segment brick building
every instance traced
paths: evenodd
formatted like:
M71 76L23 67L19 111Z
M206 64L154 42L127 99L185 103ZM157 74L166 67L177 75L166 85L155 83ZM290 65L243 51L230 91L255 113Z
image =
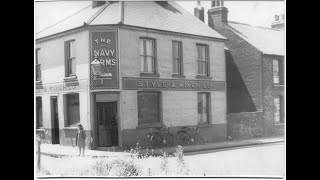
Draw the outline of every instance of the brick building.
M76 126L78 122L82 124L87 133L87 144L90 149L97 149L109 146L133 145L145 137L147 130L151 127L157 127L161 126L172 127L173 131L183 126L191 126L200 123L202 133L209 142L224 141L227 136L226 111L226 80L224 43L227 39L203 23L174 2L94 2L75 14L36 34L36 103L37 131L45 134L45 140L49 143L67 145L74 145Z
M228 39L225 43L226 47L227 95L227 103L228 135L235 138L244 137L260 136L262 135L267 136L277 134L283 134L284 130L284 121L285 117L284 108L284 83L285 76L284 68L285 54L284 31L279 30L284 28L284 15L280 19L276 15L276 22L272 24L275 29L251 26L243 23L228 21L228 10L224 5L223 1L212 1L212 6L208 11L208 25Z

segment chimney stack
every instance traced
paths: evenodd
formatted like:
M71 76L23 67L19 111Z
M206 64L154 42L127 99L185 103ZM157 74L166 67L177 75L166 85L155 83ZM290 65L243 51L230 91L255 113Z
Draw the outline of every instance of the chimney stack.
M107 2L105 1L92 1L92 8L95 8L103 5Z
M201 7L200 1L197 1L197 7L194 8L194 16L195 16L200 19L200 20L204 22L204 9L205 8Z
M211 28L216 29L214 28L219 27L219 25L223 23L227 23L228 21L228 10L225 6L224 8L224 4L223 0L216 0L211 2L211 7L208 11L208 24Z
M279 14L281 15L275 15L274 17L275 19L273 23L272 21L271 27L272 29L283 30L284 30L285 19L285 15L283 14Z

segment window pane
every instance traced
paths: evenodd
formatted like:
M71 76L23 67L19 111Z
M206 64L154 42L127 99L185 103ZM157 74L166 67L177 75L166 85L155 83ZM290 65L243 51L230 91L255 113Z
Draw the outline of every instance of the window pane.
M140 55L144 55L144 40L142 39L140 39Z
M180 47L180 43L176 42L173 42L173 58L180 58L180 50L181 52Z
M150 57L145 58L147 59L147 67L146 72L154 72L154 58Z
M36 64L40 64L39 57L40 59L40 49L37 49L36 52Z
M146 40L146 55L149 56L154 56L154 52L152 51L154 51L153 44L153 40Z
M279 61L277 60L273 60L273 83L279 84L278 83L280 82L279 71Z
M71 62L71 74L75 75L76 73L76 59L72 59Z
M139 124L142 123L155 122L159 122L159 97L158 93L143 93L139 92L138 95L138 114Z
M179 62L179 60L177 59L173 59L173 73L177 74L180 73Z
M144 64L145 66L144 60L144 56L140 56L140 68L141 72L144 72Z
M75 125L80 122L79 102L79 94L70 94L68 95L67 96L67 115L68 113L67 125Z
M202 59L206 59L206 51L204 50L206 50L205 46L202 46L201 48L201 52L202 54L201 55Z
M203 59L202 55L202 51L201 46L197 46L197 49L198 59Z
M69 43L69 58L74 58L75 56L75 43L76 42L72 41L70 42Z

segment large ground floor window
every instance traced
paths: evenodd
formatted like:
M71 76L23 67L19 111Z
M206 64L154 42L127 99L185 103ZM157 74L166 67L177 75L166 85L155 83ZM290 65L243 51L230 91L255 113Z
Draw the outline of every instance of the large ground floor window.
M274 121L276 124L280 123L284 123L283 112L283 98L280 96L276 97L274 97Z
M201 123L207 123L209 122L210 104L210 94L208 93L204 93L200 92L202 93L198 93L198 122Z
M80 121L80 111L79 94L77 93L72 93L74 94L69 94L65 95L66 101L65 100L66 104L66 126L73 126L77 125Z
M36 97L36 127L37 129L43 127L43 122L42 107L42 98L40 97Z
M160 92L138 92L137 99L138 97L138 124L151 123L155 123L160 122Z

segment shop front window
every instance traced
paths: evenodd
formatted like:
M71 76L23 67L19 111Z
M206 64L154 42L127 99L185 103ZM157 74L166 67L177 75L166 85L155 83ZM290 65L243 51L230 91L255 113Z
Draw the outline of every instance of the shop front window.
M75 94L77 93L73 94L69 94L65 95L66 99L66 116L67 114L66 126L73 126L77 125L80 121L80 109L79 98L79 94Z
M36 128L38 129L42 127L43 127L43 122L42 107L42 98L40 97L36 97Z
M138 92L138 122L139 124L150 123L155 123L160 122L160 93L158 92Z
M209 97L209 93L198 93L198 122L201 123L206 123L210 122L208 121L209 117L209 101L210 103Z

